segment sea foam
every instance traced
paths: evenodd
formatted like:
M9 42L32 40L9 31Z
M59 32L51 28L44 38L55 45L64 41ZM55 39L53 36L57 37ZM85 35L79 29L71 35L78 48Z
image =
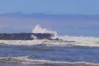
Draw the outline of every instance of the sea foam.
M32 32L35 33L50 33L54 35L55 36L51 37L53 39L57 38L62 39L62 41L58 40L59 41L51 40L45 42L45 40L41 39L43 40L34 39L36 40L0 40L0 44L14 45L41 45L54 46L86 46L95 47L99 47L99 38L97 37L98 38L94 37L90 37L78 36L67 36L69 35L65 36L59 36L56 31L49 30L45 28L40 27L40 25L36 25L36 26L33 30Z
M6 63L15 64L13 63L18 64L38 64L42 65L40 64L45 65L56 65L69 66L99 66L99 64L92 63L84 62L73 62L59 61L54 61L41 59L33 59L33 57L31 56L24 56L20 57L0 57L0 63Z

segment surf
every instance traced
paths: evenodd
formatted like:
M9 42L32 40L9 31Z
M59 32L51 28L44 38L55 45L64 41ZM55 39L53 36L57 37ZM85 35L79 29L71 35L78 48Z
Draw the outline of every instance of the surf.
M55 39L59 38L57 39L59 40L52 40L42 39L38 39L34 36L32 35L31 37L35 39L31 40L0 40L0 44L13 45L40 45L55 46L84 46L95 47L99 47L99 38L97 37L98 38L94 37L90 37L78 36L67 36L69 35L62 36L58 35L57 31L48 30L47 28L43 28L39 25L35 25L37 26L32 30L32 33L42 33L40 34L47 33L52 34L54 35L50 38Z

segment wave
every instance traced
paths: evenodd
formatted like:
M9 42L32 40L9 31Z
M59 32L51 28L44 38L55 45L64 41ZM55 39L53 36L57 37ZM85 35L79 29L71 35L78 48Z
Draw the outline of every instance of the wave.
M40 59L36 59L32 58L35 56L24 56L20 57L0 57L0 63L8 63L12 64L10 63L14 64L12 63L21 64L41 64L46 65L44 64L48 65L47 64L57 65L70 66L99 66L99 64L92 63L84 62L72 62L60 61L56 61L46 60Z
M36 26L32 31L34 33L50 33L54 35L54 37L57 36L57 32L55 31L49 30L45 28L42 28L39 24L37 25Z
M86 46L95 47L99 47L99 38L97 37L98 38L94 37L90 37L78 36L59 36L60 39L70 41L75 41L75 44L73 45L82 46Z
M84 46L95 47L99 47L99 38L89 37L79 37L65 36L61 37L63 36L58 37L64 40L63 41L49 40L50 41L40 40L0 40L0 44L1 44L5 45L3 44L10 45L34 45L32 46L36 45L40 45L53 46Z
M50 38L56 39L55 38L63 39L58 41L52 40L47 41L43 40L36 40L38 39L32 40L0 40L0 44L13 45L41 45L54 46L84 46L95 47L99 47L99 38L91 37L77 36L58 36L57 32L56 31L52 31L45 28L43 28L38 25L35 25L37 26L33 29L33 33L52 33L54 36Z

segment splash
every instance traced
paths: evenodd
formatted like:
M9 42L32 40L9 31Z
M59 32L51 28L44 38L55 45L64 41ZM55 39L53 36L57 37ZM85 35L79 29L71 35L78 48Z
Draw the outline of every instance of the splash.
M45 42L45 40L37 40L35 36L34 35L30 36L36 39L32 40L10 40L12 41L6 40L0 40L0 44L14 45L41 45L54 46L84 46L95 47L99 47L99 37L95 38L97 37L91 37L77 36L67 36L69 35L65 36L58 36L57 32L56 31L52 31L45 28L40 27L40 25L36 25L36 26L33 30L32 32L35 33L50 33L54 35L55 36L51 37L53 39L58 38L63 40L55 41L52 40Z
M33 30L32 33L50 33L54 35L53 39L54 37L55 39L58 35L56 31L52 31L45 28L42 28L39 24L37 25L36 26Z

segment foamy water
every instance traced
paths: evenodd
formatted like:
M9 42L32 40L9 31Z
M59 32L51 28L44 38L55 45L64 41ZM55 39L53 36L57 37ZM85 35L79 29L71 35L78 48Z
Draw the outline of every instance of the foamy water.
M67 45L72 46L84 46L95 47L99 47L99 38L91 37L86 37L80 36L82 37L67 36L58 36L59 38L63 40L64 41L56 41L52 40L44 42L46 41L44 40L0 40L0 44L14 45L38 45L36 44L41 45L54 46L69 46Z
M17 64L17 66L23 66L21 65L32 66L34 65L45 66L43 65L48 66L50 65L53 66L57 65L62 66L67 66L65 65L70 66L99 66L98 64L99 60L98 57L99 59L99 48L87 47L66 47L50 46L41 45L29 46L22 46L18 45L20 46L4 45L0 45L0 53L1 51L0 58L0 64L4 65L5 64L10 64L10 66L13 65L11 66L15 66L12 64Z
M45 60L31 59L31 56L24 56L20 57L2 57L0 58L0 62L6 63L10 63L14 64L12 63L23 64L51 64L56 65L54 64L58 65L56 64L60 65L64 65L75 66L73 65L79 66L83 66L81 65L88 66L99 66L98 64L91 63L83 62L66 62L62 61L64 62L60 61L55 61Z
M43 39L41 40L36 39L36 38L33 40L0 40L0 65L2 66L6 65L4 66L24 66L22 65L29 66L34 66L32 65L39 66L99 66L99 38L93 37L76 36L59 36L56 31L52 31L45 28L41 28L38 24L35 29L34 27L33 33L34 32L35 33L40 33L38 32L45 33L50 33L54 34L54 37L50 37L53 38L58 38L63 40L49 40L47 41ZM7 65L4 64L9 64ZM34 37L33 35L32 37ZM37 31L38 30L40 31Z
M38 25L33 29L33 33L51 33L55 36L51 37L51 38L55 39L56 38L62 39L64 41L56 41L52 40L44 42L46 41L42 39L43 40L40 40L36 39L36 36L35 39L36 40L0 40L0 44L14 45L35 45L40 44L40 45L44 44L42 45L53 46L86 46L95 47L99 47L99 38L97 37L98 38L94 37L90 37L78 36L59 36L56 31L52 31L45 28L43 28ZM34 37L34 36L30 36L33 37Z

